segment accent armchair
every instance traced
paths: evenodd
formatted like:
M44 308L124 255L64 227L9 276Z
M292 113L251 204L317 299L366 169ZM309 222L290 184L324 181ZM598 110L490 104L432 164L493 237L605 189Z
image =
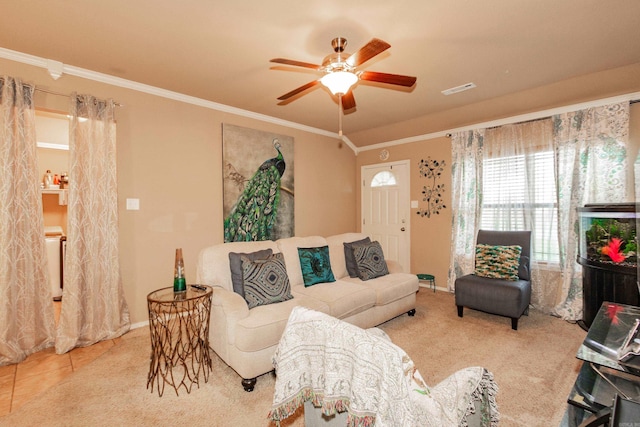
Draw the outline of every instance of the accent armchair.
M527 314L531 298L530 258L531 250L531 231L499 231L479 230L477 237L477 244L509 246L519 245L521 249L516 280L509 280L494 278L482 277L475 274L470 274L457 278L455 282L455 301L459 317L463 317L463 311L464 307L502 316L510 317L512 321L512 329L517 330L519 319L523 314Z

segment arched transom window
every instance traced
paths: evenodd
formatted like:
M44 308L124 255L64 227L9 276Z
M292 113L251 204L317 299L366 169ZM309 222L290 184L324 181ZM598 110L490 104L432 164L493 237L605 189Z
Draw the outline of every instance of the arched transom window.
M392 186L397 184L395 175L389 171L381 171L376 174L372 179L371 183L371 187L375 187Z

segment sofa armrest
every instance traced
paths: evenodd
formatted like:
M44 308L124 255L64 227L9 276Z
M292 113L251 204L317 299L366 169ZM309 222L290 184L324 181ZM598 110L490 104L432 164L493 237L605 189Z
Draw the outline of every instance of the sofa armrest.
M396 273L400 273L404 272L401 266L397 261L393 260L385 260L387 264L387 268L388 268L390 274Z
M227 290L221 287L213 286L211 317L213 327L218 328L224 328L226 333L226 340L229 345L235 342L235 328L238 321L245 318L249 315L248 305L242 296L232 291Z

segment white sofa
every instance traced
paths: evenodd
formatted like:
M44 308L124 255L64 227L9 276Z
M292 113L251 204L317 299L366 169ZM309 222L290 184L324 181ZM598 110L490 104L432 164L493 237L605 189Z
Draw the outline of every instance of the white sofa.
M360 240L368 236L358 233L346 233L325 238L320 236L286 238L275 241L244 242L224 243L205 248L199 254L197 265L197 283L213 286L209 339L211 348L242 377L242 384L246 391L252 391L258 376L273 371L272 358L292 309L297 306L302 306L325 313L363 328L375 326L402 314L414 315L416 296L419 286L417 276L402 272L397 262L386 260L390 274L366 281L349 277L346 266L343 244ZM263 249L271 249L275 253L281 252L284 258L293 298L287 301L255 307L250 310L243 297L233 291L229 262L229 252L250 253ZM322 247L328 245L332 270L336 281L305 287L299 260L298 248Z

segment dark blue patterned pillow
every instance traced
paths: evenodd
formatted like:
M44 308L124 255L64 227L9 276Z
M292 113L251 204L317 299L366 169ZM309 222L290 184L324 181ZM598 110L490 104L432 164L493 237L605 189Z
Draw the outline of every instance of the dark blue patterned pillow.
M372 241L374 242L353 245L354 256L356 263L359 278L364 281L389 274L387 266L381 246L378 241Z
M281 253L276 253L265 259L257 260L253 260L241 255L243 274L245 299L250 309L257 306L286 301L293 298L283 256Z
M332 282L336 281L331 268L328 245L323 247L305 248L298 248L298 251L304 284L305 287L320 283Z

